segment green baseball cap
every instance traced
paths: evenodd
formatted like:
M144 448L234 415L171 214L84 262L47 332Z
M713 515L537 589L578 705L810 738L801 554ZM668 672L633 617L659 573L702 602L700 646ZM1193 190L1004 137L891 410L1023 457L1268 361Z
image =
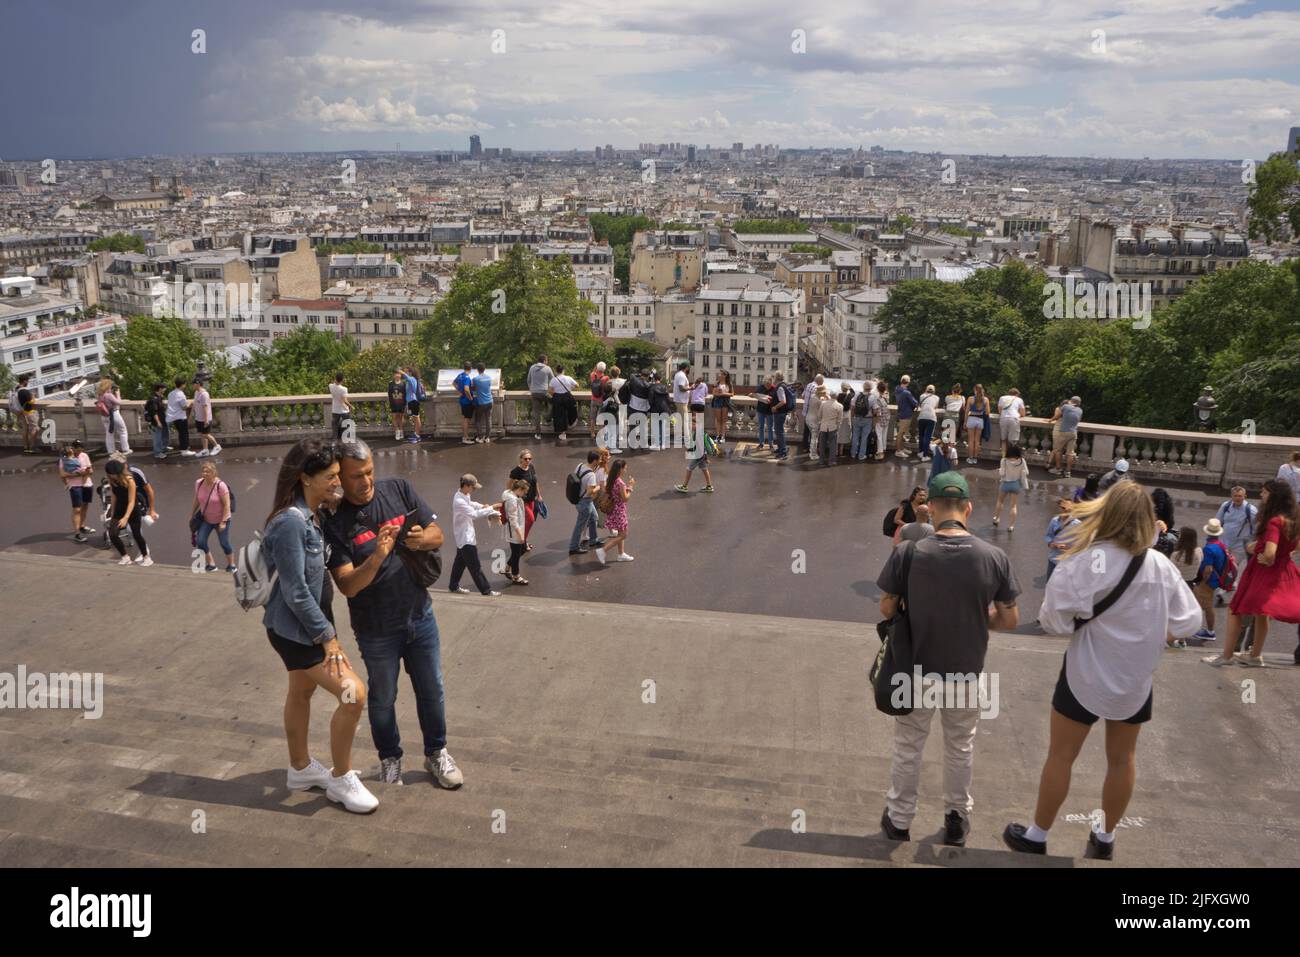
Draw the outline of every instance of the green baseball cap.
M935 476L928 485L928 495L929 499L945 498L966 500L970 498L970 492L968 484L963 475L956 471L948 471Z

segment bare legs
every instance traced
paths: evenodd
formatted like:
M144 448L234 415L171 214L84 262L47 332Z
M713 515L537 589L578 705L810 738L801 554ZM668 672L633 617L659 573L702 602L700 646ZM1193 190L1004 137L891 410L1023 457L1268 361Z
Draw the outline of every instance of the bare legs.
M1073 766L1091 727L1069 719L1052 709L1051 717L1049 753L1040 776L1040 786L1034 818L1035 824L1044 831L1050 830L1069 791ZM1106 833L1114 833L1131 799L1136 777L1135 750L1141 725L1106 720L1107 773L1103 784L1102 799Z
M348 667L344 666L342 678L327 672L325 664L308 669L289 671L289 686L284 709L284 724L291 765L298 771L308 766L310 757L307 740L312 696L317 687L323 687L340 701L331 721L331 751L334 775L339 778L351 770L351 752L357 726L366 706L365 683Z

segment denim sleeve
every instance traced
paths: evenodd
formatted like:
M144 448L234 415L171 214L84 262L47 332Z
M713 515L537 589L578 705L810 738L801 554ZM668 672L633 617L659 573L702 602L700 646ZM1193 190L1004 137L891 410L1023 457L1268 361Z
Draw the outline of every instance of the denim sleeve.
M306 549L310 534L305 519L298 521L285 518L269 538L278 576L281 598L298 620L304 632L311 636L314 644L324 643L334 635L334 630L308 586L306 579Z

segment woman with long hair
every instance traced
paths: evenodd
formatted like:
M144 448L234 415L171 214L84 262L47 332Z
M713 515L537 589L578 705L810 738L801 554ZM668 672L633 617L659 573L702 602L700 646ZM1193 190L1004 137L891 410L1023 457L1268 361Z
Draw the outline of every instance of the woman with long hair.
M1062 533L1067 546L1047 584L1038 620L1049 635L1072 635L1052 699L1048 756L1042 769L1033 826L1012 823L1004 830L1003 840L1013 851L1046 854L1047 834L1070 790L1072 768L1094 723L1104 718L1107 770L1102 789L1104 824L1095 820L1084 856L1108 860L1113 856L1115 833L1133 793L1136 778L1135 753L1140 726L1152 717L1154 673L1169 640L1190 638L1201 625L1202 611L1171 561L1149 547L1157 526L1151 500L1137 483L1122 482L1098 499L1072 505L1069 514L1079 522Z
M627 513L627 502L630 498L635 486L635 477L623 477L627 467L627 460L619 458L615 460L610 468L604 490L611 496L613 503L606 520L606 528L613 533L602 546L596 549L597 558L602 564L606 564L606 550L611 546L615 546L618 553L617 561L633 561L633 557L625 551L629 525Z
M1171 530L1175 528L1174 510L1173 501L1168 491L1162 488L1156 488L1151 493L1156 519L1165 523L1166 529Z
M129 455L131 451L129 446L127 426L120 412L122 404L119 388L111 378L105 377L100 380L96 387L96 406L102 417L107 452L111 455L116 451Z
M536 503L539 497L536 471L534 465L534 455L530 449L524 449L519 456L517 466L510 471L509 480L524 480L529 487L528 491L523 500L525 507L524 538L523 537L524 550L531 551L533 546L526 541L536 518Z
M992 523L996 527L999 523L1004 501L1010 498L1010 519L1008 531L1014 532L1017 516L1018 496L1021 490L1027 490L1029 486L1029 467L1022 454L1020 447L1012 442L1007 448L1006 453L999 464L999 488Z
M140 553L135 562L146 567L154 564L142 531L146 516L157 515L152 510L152 499L136 478L141 473L127 466L123 459L116 457L105 464L105 471L109 481L113 498L113 510L107 526L111 544L119 553L119 565L128 566L133 563L120 536L121 530L129 525L133 539Z
M982 384L975 384L973 393L967 401L965 426L967 435L968 453L967 464L978 464L983 430L989 414L989 403Z
M530 486L526 479L512 477L502 495L502 511L505 521L505 528L510 548L510 556L507 563L508 577L515 585L529 585L528 581L520 575L520 560L525 550L526 498Z
M1202 659L1211 665L1220 666L1234 662L1251 667L1263 667L1262 653L1270 619L1300 624L1300 571L1291 559L1300 538L1300 512L1294 492L1285 480L1273 479L1264 483L1260 495L1261 504L1256 524L1256 539L1246 545L1248 559L1229 607L1229 628L1222 655ZM1253 638L1249 654L1233 658L1248 617L1253 617Z
M366 688L344 652L326 608L333 591L326 593L324 542L317 516L318 509L337 505L343 497L336 446L317 439L305 439L291 447L278 472L273 507L265 523L262 553L276 578L262 619L270 641L290 676L284 711L284 725L290 760L286 783L291 791L322 787L328 799L355 813L370 813L379 802L361 782L350 760L357 725L366 708ZM312 695L320 686L339 700L330 724L332 768L327 768L309 754L308 739ZM374 551L386 557L394 547L398 528L394 525L380 526Z
M733 392L729 372L719 369L713 391L712 406L715 423L715 429L721 442L725 442L728 417Z
M229 527L232 515L230 491L228 485L220 479L216 464L210 461L204 463L201 469L201 478L196 481L190 515L198 517L200 522L193 540L193 546L204 551L206 562L205 571L209 572L217 570L208 546L212 531L216 530L219 542L225 556L225 572L235 572L234 552L229 537Z

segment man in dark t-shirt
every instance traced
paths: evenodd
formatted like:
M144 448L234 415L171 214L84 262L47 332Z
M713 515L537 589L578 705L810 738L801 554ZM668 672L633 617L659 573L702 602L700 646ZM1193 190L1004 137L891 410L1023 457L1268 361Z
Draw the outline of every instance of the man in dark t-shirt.
M440 662L440 635L427 590L418 585L398 551L437 551L444 541L434 513L405 478L375 479L371 451L364 442L354 440L340 443L340 478L345 498L322 523L328 550L327 564L340 591L347 597L352 626L368 675L368 717L381 762L381 781L401 785L401 749L395 709L399 672L403 663L414 688L425 753L425 766L440 787L460 788L464 777L447 751L443 677ZM388 551L387 542L399 538L407 523L401 542ZM376 549L382 539L385 549Z
M895 616L901 600L907 611L913 647L913 675L900 674L893 678L895 704L912 707L912 713L896 717L891 786L881 824L888 838L910 841L910 824L915 814L923 750L935 710L940 713L944 736L945 844L963 847L969 828L975 735L981 710L988 707L996 715L997 685L982 674L990 629L1012 629L1019 623L1016 599L1020 589L1005 553L968 533L967 522L972 510L967 482L959 472L943 472L930 482L928 500L935 533L918 542L901 544L892 552L876 583L883 592L879 609L886 619ZM908 582L935 585L943 601L926 600L922 588L912 588L917 600L908 600ZM910 555L911 566L904 580L903 565ZM915 681L915 668L921 671L921 682Z

